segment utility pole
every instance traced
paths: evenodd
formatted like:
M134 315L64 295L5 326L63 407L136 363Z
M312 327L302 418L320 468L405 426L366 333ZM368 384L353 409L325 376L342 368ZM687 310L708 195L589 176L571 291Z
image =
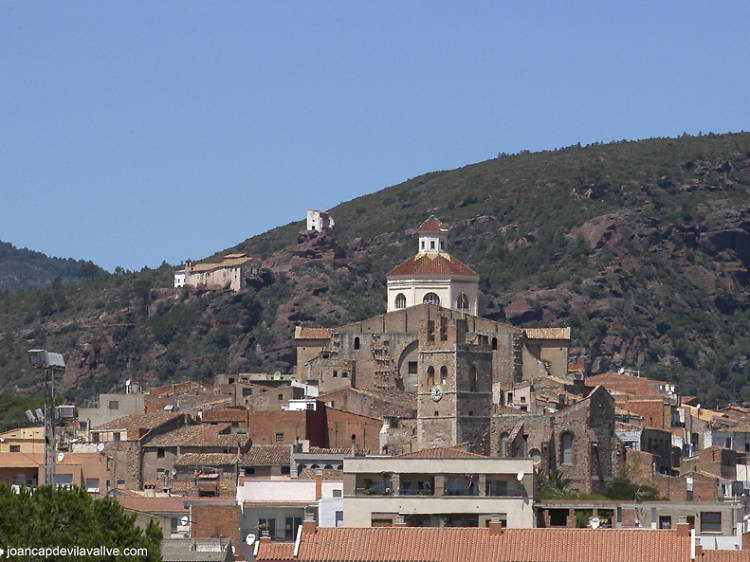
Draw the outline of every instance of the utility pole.
M54 387L54 378L55 372L64 373L65 365L62 354L50 352L38 349L28 351L30 361L33 367L44 371L45 379L45 418L44 422L45 444L45 454L44 481L45 485L55 485L56 463L55 412Z

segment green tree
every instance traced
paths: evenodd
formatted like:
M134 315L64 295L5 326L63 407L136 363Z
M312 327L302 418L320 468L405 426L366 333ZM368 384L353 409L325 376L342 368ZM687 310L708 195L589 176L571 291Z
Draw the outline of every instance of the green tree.
M51 486L42 486L35 490L23 487L17 493L8 484L0 483L0 536L4 549L57 547L66 548L93 549L102 547L120 549L120 556L100 556L81 559L116 560L138 560L152 562L161 562L160 543L163 536L160 527L152 520L145 532L135 525L135 514L128 515L113 498L92 499L84 489L78 487L55 489ZM146 548L147 556L125 557L121 552L127 548ZM76 560L76 556L50 556L45 560ZM25 560L29 557L10 557L10 559Z

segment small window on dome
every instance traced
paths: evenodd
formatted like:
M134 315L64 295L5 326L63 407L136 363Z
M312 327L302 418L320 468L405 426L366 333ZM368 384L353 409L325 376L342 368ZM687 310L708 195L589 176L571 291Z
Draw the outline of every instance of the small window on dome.
M400 293L396 296L395 303L395 305L397 309L405 308L406 306L406 298L404 294Z
M440 300L437 294L430 292L425 295L423 299L423 303L433 304L436 305L440 305Z
M432 241L430 241L430 247L431 249L435 249L435 244L434 240Z

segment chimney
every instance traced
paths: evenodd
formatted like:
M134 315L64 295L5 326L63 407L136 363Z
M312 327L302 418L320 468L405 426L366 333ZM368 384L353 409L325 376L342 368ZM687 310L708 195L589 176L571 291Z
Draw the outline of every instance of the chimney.
M317 469L315 477L315 496L316 501L320 500L322 496L322 469Z
M677 536L686 537L690 536L690 526L686 523L678 523L677 527L676 525Z
M314 534L316 531L316 523L314 519L314 512L310 509L306 508L304 511L304 518L302 526L302 534Z
M499 536L503 534L502 527L502 523L498 516L493 516L489 523L488 528L489 526L489 532L490 536Z

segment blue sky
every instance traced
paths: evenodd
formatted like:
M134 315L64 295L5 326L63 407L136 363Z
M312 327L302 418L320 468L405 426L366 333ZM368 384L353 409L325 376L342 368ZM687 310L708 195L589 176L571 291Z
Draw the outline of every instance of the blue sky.
M0 0L0 240L56 256L89 259L110 270L119 265L131 270L204 257L275 226L302 219L307 208L325 209L432 170L448 169L525 149L538 150L583 143L696 133L749 130L750 2L738 2L282 2L33 2Z

